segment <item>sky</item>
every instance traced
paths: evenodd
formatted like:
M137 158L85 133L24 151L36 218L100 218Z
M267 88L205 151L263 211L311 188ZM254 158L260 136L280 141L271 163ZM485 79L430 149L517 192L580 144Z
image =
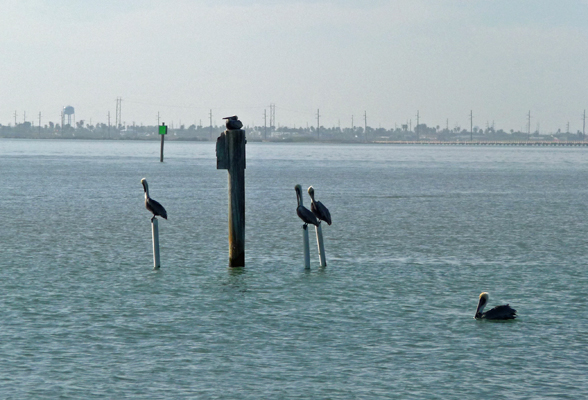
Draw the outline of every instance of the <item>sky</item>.
M264 110L269 124L270 104L274 104L277 125L295 127L316 126L318 109L322 126L364 126L364 114L369 126L389 129L407 123L416 124L416 114L428 126L469 128L471 111L474 125L526 131L529 111L531 115L531 129L545 132L582 130L583 112L588 106L588 0L233 0L99 0L0 0L0 124L7 125L29 121L59 122L61 109L69 104L75 108L77 121L108 123L108 112L114 124L117 98L122 98L122 120L127 124L155 125L158 117L169 125L209 125L211 109L213 125L221 125L225 116L237 114L246 126L264 125Z

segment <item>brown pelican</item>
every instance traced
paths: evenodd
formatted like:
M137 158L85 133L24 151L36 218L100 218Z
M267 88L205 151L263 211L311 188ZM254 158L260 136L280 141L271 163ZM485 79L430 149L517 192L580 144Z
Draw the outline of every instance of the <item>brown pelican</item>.
M312 213L316 216L320 224L320 220L327 222L328 225L331 225L332 222L330 212L320 201L316 201L314 197L314 190L312 186L308 187L308 192L311 198L311 209Z
M141 181L144 188L145 194L145 205L146 209L153 213L155 215L151 218L151 222L156 216L160 216L167 220L167 213L164 207L160 203L153 199L149 197L149 193L148 184L144 177Z
M226 128L229 130L236 130L241 129L243 125L236 115L228 117L226 117L222 118L227 120L226 123Z
M314 214L309 210L301 204L302 196L302 191L301 187L298 183L295 187L297 197L297 201L298 205L296 211L298 216L303 220L304 224L305 229L309 223L313 225L318 226L319 222Z
M487 292L482 292L479 297L479 300L474 319L480 319L499 320L516 319L516 310L510 307L508 304L504 305L497 306L485 312L482 312L488 301L489 296Z

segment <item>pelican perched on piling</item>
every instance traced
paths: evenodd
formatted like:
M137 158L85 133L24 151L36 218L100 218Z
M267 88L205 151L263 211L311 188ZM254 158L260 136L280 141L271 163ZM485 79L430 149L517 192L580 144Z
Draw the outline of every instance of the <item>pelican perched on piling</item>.
M298 216L303 220L304 224L305 229L309 223L310 224L317 226L319 225L319 222L314 214L309 210L301 204L302 196L302 191L301 187L298 183L295 187L297 198L297 203L298 205L296 211Z
M146 209L153 213L153 217L151 218L151 222L156 216L160 216L167 220L167 213L164 207L160 203L153 199L149 197L149 192L148 183L144 177L141 181L144 188L145 194L145 205Z
M235 115L228 117L224 117L223 119L227 120L226 123L226 128L229 130L236 130L241 129L243 125L236 115Z
M332 222L330 212L320 201L316 201L314 197L314 189L311 185L308 189L308 193L311 198L311 209L312 213L316 216L320 223L321 220L327 222L328 225L331 225Z
M516 319L516 310L511 307L507 304L497 306L485 312L482 312L488 301L489 295L487 292L482 292L479 296L479 300L478 304L474 318L478 319L501 320Z

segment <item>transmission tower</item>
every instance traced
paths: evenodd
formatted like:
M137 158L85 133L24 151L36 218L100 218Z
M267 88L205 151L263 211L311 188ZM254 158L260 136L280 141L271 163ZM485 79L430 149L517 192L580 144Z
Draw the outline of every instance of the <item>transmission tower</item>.
M121 97L117 97L116 102L116 110L115 123L117 128L119 128L122 124L122 99Z

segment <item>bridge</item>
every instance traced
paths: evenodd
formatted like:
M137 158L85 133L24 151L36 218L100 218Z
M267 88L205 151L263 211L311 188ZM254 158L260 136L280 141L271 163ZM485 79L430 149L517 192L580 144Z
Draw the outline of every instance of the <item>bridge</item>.
M518 146L541 147L588 147L588 141L376 141L373 143L404 145L433 145L440 146L438 145L451 146Z

